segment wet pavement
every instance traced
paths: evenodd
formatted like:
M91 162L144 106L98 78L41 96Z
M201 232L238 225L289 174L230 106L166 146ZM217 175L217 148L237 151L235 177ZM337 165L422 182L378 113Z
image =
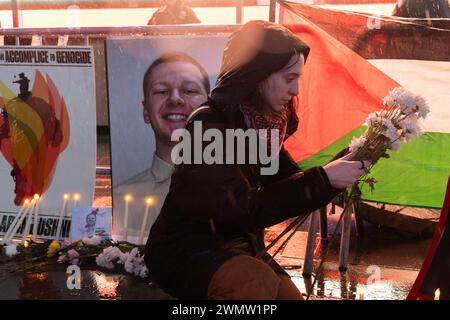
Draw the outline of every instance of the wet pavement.
M317 235L314 257L314 269L312 277L302 276L309 223L308 220L292 237L285 248L278 253L276 259L292 277L294 282L305 295L311 290L311 300L334 299L346 299L401 300L406 298L417 276L431 241L431 234L394 229L379 223L375 224L364 221L364 235L357 235L354 220L352 224L348 269L344 272L339 272L339 255L340 231L332 238L340 213L339 206L332 216L329 205L327 217L328 238L323 240ZM81 289L69 290L67 284L70 274L66 274L67 266L59 265L44 266L36 269L18 273L9 273L14 266L0 262L0 299L75 299L79 300L90 299L172 299L149 280L88 266L81 267ZM111 206L111 183L110 174L97 174L94 206ZM109 138L101 131L98 138L97 167L110 167ZM274 239L288 224L283 223L266 230L266 243ZM427 223L437 221L439 212L431 212L432 217L422 220ZM318 269L322 259L324 264ZM314 288L310 290L313 282ZM274 247L271 252L278 248Z
M52 300L150 300L173 299L161 290L150 281L120 273L101 271L95 268L81 268L80 288L73 287L71 290L70 284L74 283L69 276L73 273L66 274L66 270L67 266L59 265L52 265L13 275L0 282L0 300L10 300L14 299L35 300L39 299Z
M364 222L364 236L357 236L355 224L353 220L347 271L343 272L339 271L340 229L332 239L339 216L339 208L334 215L328 215L329 239L321 240L319 234L316 239L316 249L314 253L314 269L312 277L302 276L309 224L305 224L291 239L283 250L278 253L276 260L285 267L295 283L303 293L309 292L312 284L315 280L314 288L311 292L311 299L360 299L360 291L365 299L378 300L402 300L406 298L418 274L428 250L431 240L429 235L423 236L402 232L385 227L379 227L370 223ZM285 225L271 227L266 234L267 239L271 239L281 231ZM321 260L324 259L323 266L318 270Z

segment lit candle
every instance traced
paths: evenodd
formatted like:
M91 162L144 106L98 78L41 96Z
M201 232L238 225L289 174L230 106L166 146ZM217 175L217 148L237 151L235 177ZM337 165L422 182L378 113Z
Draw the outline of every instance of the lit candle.
M32 238L35 243L37 237L38 223L39 218L38 207L40 199L40 195L36 194L34 196L35 203L34 208L34 217L33 232L33 236ZM30 217L31 219L31 215L30 213Z
M31 211L30 209L27 215L26 213L24 219L26 219L26 224L24 229L22 233L22 242L23 244L26 240L29 233L30 233L31 221L33 217L34 211L36 204L35 200L34 199L32 200Z
M62 207L60 211L58 223L56 235L56 239L58 240L60 239L60 235L62 224L63 217L65 216L66 207L69 196L68 194L64 194L63 197L63 202Z
M33 198L30 203L30 201L25 201L26 205L27 203L28 205L26 209L19 218L17 222L13 227L11 230L11 232L5 240L5 242L9 243L12 239L23 222L24 219L28 214L33 206L34 200Z
M16 224L18 220L24 212L24 211L27 207L27 206L30 201L29 199L25 199L24 203L19 211L15 217L13 221L9 227L2 240L2 243L6 243L12 230Z
M80 203L80 194L76 193L76 195L75 193L73 197L74 201L74 208L78 207Z
M125 197L125 207L124 224L124 239L122 240L127 241L128 239L128 219L129 203L132 199L131 195L127 194Z
M362 290L361 289L358 293L359 297L359 300L364 300L364 291Z
M147 198L146 199L146 206L144 214L143 222L141 226L140 235L138 243L141 245L145 244L143 242L144 233L147 225L149 210L150 206L153 206L155 201L153 197L149 197Z
M440 289L438 289L440 288L436 289L435 293L434 300L440 300Z

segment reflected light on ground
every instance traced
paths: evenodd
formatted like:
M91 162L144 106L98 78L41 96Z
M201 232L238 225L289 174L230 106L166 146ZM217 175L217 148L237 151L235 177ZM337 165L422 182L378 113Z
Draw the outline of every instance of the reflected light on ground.
M93 275L96 288L95 288L98 292L100 299L116 299L117 297L117 288L119 284L119 280L112 277L108 277L103 274L94 273Z
M326 272L325 275L318 279L314 287L314 290L311 296L311 300L329 299L360 300L360 293L363 292L364 300L402 300L406 299L410 289L408 285L403 285L394 281L380 281L369 284L357 282L351 275L347 275L344 273L338 278ZM292 279L295 284L303 294L307 294L307 289L315 279L314 276L309 279L303 277L299 271L288 271Z

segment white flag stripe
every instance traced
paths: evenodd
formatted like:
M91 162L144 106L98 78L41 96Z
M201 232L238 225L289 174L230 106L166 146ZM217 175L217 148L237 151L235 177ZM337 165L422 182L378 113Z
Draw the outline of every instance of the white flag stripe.
M424 130L430 132L450 133L450 62L440 61L407 60L393 59L374 59L368 61L383 72L401 85L408 89L425 97L430 107L430 112L423 124Z

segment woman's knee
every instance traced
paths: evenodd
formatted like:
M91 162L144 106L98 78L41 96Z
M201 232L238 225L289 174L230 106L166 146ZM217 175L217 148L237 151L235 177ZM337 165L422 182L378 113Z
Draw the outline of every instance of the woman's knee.
M300 291L288 275L280 275L280 284L278 289L278 293L276 299L279 300L304 300L302 295Z
M278 292L278 288L280 284L280 277L264 262L251 256L239 255L229 259L216 271L211 280L208 289L208 299L218 300L223 299L236 300L240 299L245 300L267 300L276 299Z

